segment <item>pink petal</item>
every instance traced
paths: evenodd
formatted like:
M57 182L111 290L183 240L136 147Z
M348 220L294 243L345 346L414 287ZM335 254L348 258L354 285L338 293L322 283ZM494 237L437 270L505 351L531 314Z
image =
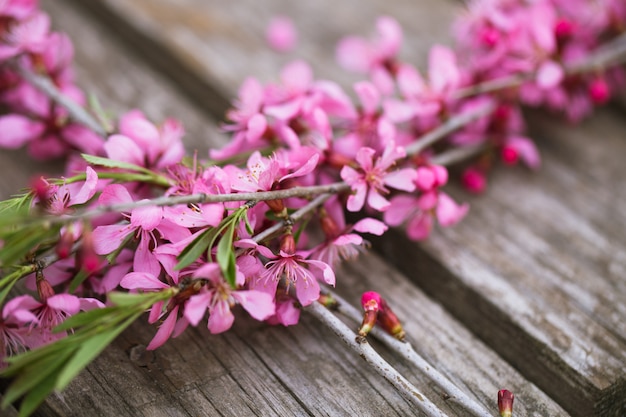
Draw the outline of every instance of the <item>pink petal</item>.
M355 212L359 211L363 207L367 193L367 186L363 181L352 186L353 193L348 197L347 204L347 209L350 211Z
M45 127L43 123L33 121L24 116L15 114L10 114L0 117L0 147L11 149L15 149L20 147L31 140L39 136L44 132Z
M105 187L102 192L98 199L98 203L102 205L108 205L119 204L132 203L133 199L127 189L123 185L119 184L112 184Z
M359 232L364 233L369 233L380 236L387 231L388 227L386 224L378 220L371 218L366 218L361 220L354 224L353 229Z
M197 326L200 321L204 316L206 312L213 294L207 291L191 296L185 305L184 310L184 316L189 322L193 326Z
M123 288L130 289L165 289L170 287L167 284L159 280L157 277L150 273L144 272L130 272L124 276L120 282L120 284Z
M47 298L46 304L51 308L55 310L62 311L70 315L76 314L80 309L80 300L76 296L68 294L58 294Z
M302 60L296 60L285 66L281 71L280 77L282 82L291 93L302 93L306 91L310 85L313 79L313 73L309 64Z
M83 311L89 311L98 308L104 308L105 304L101 302L101 301L94 298L80 298L80 310Z
M390 202L390 207L384 212L383 217L385 223L391 226L397 226L403 223L409 216L413 212L417 209L417 201L414 197L406 195L399 195L392 198Z
M268 321L271 324L281 324L285 326L288 326L297 324L299 320L301 310L295 306L295 302L290 299L289 300L279 303L276 309L275 316L269 318Z
M322 273L322 277L325 282L330 285L334 286L336 279L334 272L331 266L330 266L324 262L316 260L307 260L306 263L315 268L319 269Z
M372 52L369 43L361 38L355 37L346 37L339 42L336 51L336 59L340 66L347 70L361 73L365 73L370 69L372 62Z
M433 91L440 94L448 91L458 86L460 82L461 75L456 62L456 55L450 48L439 45L436 45L431 48L429 55L429 77L430 85Z
M261 114L255 114L248 120L247 125L246 139L252 144L256 143L262 136L265 132L267 128L267 121L265 117Z
M143 272L151 274L155 276L159 276L161 271L160 265L154 253L150 249L151 238L148 232L141 232L141 237L134 256L133 263L133 269L137 272Z
M506 144L516 150L522 159L530 169L535 169L539 168L541 161L541 157L534 143L531 139L524 137L520 137L516 136L508 139Z
M367 201L369 206L378 211L383 212L388 209L390 205L389 201L385 198L377 191L373 189L370 189L367 196Z
M95 252L99 255L106 255L114 251L121 245L123 241L134 229L133 227L127 224L117 224L115 225L105 225L96 227L92 234Z
M305 164L294 172L283 177L279 181L281 182L286 179L300 177L308 174L314 170L317 166L319 159L319 154L314 154Z
M284 16L277 16L272 19L266 31L266 39L269 45L274 49L280 52L287 52L293 49L297 41L297 33L292 20L288 17Z
M467 213L469 209L469 205L465 203L461 205L457 205L446 193L440 193L436 213L439 223L445 227L453 225L462 219Z
M145 162L144 159L144 153L138 144L128 137L118 134L109 137L103 146L108 157L114 160L131 163L139 166L143 166Z
M302 306L306 306L314 302L319 298L320 292L320 287L315 278L311 276L308 280L298 280L295 286L296 292L296 296L298 300Z
M381 38L380 49L385 52L385 55L390 57L395 55L399 51L403 37L402 29L398 22L394 18L387 16L382 16L377 19L376 26L378 32Z
M79 191L76 195L71 195L69 203L70 206L79 204L83 204L93 197L96 191L96 187L98 182L98 177L96 172L89 165L86 169L86 179L83 185Z
M137 110L132 110L121 117L119 124L119 130L121 134L130 138L139 146L147 150L155 147L159 148L160 138L160 133L154 124L147 120L141 111Z
M179 306L176 306L169 314L167 318L163 322L159 328L157 332L149 344L146 348L148 350L153 350L159 347L164 344L171 335L174 329L177 319L178 314Z
M235 318L230 309L229 303L225 300L220 300L214 304L212 310L211 308L208 323L208 327L209 331L213 334L221 333L231 328Z
M423 240L429 237L432 229L432 216L427 213L421 212L410 220L407 225L407 234L410 239L415 240Z
M356 156L356 160L362 168L366 172L370 171L373 167L373 157L376 152L374 149L367 147L361 147L357 152Z
M368 81L362 81L354 84L354 89L363 107L363 110L366 115L370 115L375 113L378 107L380 100L380 94L376 87L372 83Z
M411 192L416 189L415 181L418 177L416 170L412 168L406 168L390 172L384 176L383 182L387 185L393 188L404 191Z
M541 88L545 89L549 89L557 86L563 79L565 74L563 69L560 65L553 61L549 60L541 64L537 71L536 79L537 83Z
M247 291L236 291L231 294L253 318L260 321L266 319L275 313L275 307L272 296L264 292L252 290Z
M158 206L145 206L133 209L131 213L130 224L134 227L141 227L143 230L150 231L157 227L163 218L163 208Z

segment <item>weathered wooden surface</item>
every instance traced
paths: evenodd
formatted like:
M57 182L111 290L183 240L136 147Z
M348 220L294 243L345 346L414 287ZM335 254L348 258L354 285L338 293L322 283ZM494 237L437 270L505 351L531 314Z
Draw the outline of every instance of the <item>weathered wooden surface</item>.
M417 349L443 373L495 412L494 393L504 386L517 393L516 415L567 415L534 385L536 381L572 414L590 416L595 403L609 415L624 415L618 407L624 404L624 300L624 231L624 171L619 162L624 150L623 124L615 114L605 112L578 130L568 130L540 118L533 118L535 137L545 137L543 172L531 175L518 171L500 171L487 196L474 200L469 218L455 229L439 232L425 246L409 246L397 235L377 245L387 257L457 317L459 322L406 278L373 255L346 266L338 277L339 291L355 302L361 290L377 289L393 301ZM236 3L162 0L129 2L101 0L161 49L140 53L110 42L109 37L121 27L115 15L108 15L109 30L104 30L67 7L73 1L44 2L57 27L67 30L76 43L81 85L93 87L104 103L117 111L139 106L157 121L168 115L181 119L187 128L190 147L205 152L209 142L223 141L203 114L205 110L219 118L224 98L232 96L245 76L254 74L265 80L276 77L280 66L295 55L279 57L264 46L262 35L269 18L278 12L293 16L302 35L298 55L314 61L317 75L336 78L337 68L333 66L331 45L344 33L367 33L376 16L385 12L399 19L408 32L408 55L423 63L428 45L447 39L449 23L457 5L450 2L310 2L249 1ZM313 319L304 315L302 325L292 328L270 328L242 318L232 333L213 337L204 329L192 330L152 354L142 351L155 330L143 324L136 324L64 392L48 400L40 415L332 415L416 415L409 405ZM150 59L158 55L172 57L194 77L173 87L133 56ZM421 377L390 354L390 360L450 415L464 415ZM188 91L196 85L198 91L219 91L206 97L208 111L192 105L176 91L180 87L197 102L202 101ZM11 191L28 170L16 164L12 181L1 184L0 193ZM496 350L525 375L519 374L496 354ZM155 70L173 71L152 60ZM99 10L101 2L84 3ZM593 141L606 143L603 148L593 146ZM485 341L480 342L468 328Z
M626 385L623 374L626 363L625 329L626 309L624 226L624 196L622 179L626 177L621 158L624 153L624 122L608 109L578 129L567 128L537 116L532 118L533 134L541 141L545 168L535 176L518 171L499 172L486 198L472 199L474 207L468 220L456 229L443 232L424 245L407 245L400 235L386 240L378 247L431 294L532 380L539 384L571 412L580 415L601 414L622 415L626 406ZM302 36L298 54L312 61L318 75L348 82L332 63L331 44L345 33L367 33L363 22L373 22L377 14L386 13L396 17L405 27L411 59L422 64L429 44L447 39L450 21L459 3L447 2L361 2L357 5L320 2L305 6L277 1L247 2L226 6L219 2L179 1L166 0L129 2L104 0L105 4L161 44L192 69L230 95L251 69L263 80L275 77L282 63L263 43L263 30L272 15L280 12L293 16ZM404 262L416 253L421 254L419 265ZM432 279L433 272L439 269L446 278ZM351 19L358 6L359 17Z

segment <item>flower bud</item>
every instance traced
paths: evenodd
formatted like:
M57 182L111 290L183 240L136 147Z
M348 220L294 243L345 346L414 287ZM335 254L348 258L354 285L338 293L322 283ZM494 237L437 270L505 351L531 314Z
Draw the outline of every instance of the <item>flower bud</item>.
M501 417L512 417L512 412L514 397L513 393L505 389L498 391L498 404L499 412Z
M296 247L295 240L292 233L287 233L282 236L280 246L280 250L290 255L294 254L296 250Z
M609 87L607 83L604 78L599 77L592 81L588 88L588 92L591 99L595 104L603 104L607 102L610 98L610 94Z
M364 310L364 314L362 323L358 330L359 336L363 337L367 336L372 329L376 323L381 301L382 300L379 294L372 291L363 293L361 300L361 304Z
M44 302L50 297L54 296L55 292L51 285L45 278L41 271L36 271L36 283L38 295L40 300Z
M384 330L393 336L397 339L401 341L405 339L406 334L399 320L393 311L389 307L383 299L382 304L378 316L378 322Z
M286 208L282 199L278 199L274 200L267 200L266 203L269 207L277 216L282 218L286 218L288 214Z

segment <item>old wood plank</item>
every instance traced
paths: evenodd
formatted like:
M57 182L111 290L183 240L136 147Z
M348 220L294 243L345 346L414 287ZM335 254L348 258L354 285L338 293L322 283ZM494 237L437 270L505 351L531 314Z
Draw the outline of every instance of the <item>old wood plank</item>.
M221 336L210 336L205 329L192 330L153 353L144 352L144 347L155 330L141 323L136 324L98 358L66 391L51 398L40 411L40 415L177 415L209 415L217 413L236 415L296 415L300 414L331 415L415 415L414 411L376 375L363 366L360 359L348 353L330 333L305 316L302 325L292 329L268 328L245 319L240 320L234 332ZM68 30L76 41L80 78L83 85L94 86L107 106L117 111L147 103L150 116L158 118L164 110L180 114L191 132L200 132L204 136L215 129L194 111L148 69L119 53L117 48L108 43L106 34L99 32L81 17L53 2L43 2L58 26ZM493 368L492 380L486 387L469 372L447 371L490 404L494 389L502 384L516 387L526 401L519 411L528 415L536 409L543 415L560 415L561 410L490 351L479 343L416 289L407 294L420 309L420 316L435 319L429 326L441 326L451 333L436 346L420 343L427 351L440 352L439 345L453 346L449 336L455 334L456 349L466 352L466 356L451 354L454 359L465 358L479 369ZM346 273L356 283L369 283L358 276L365 271L376 271L375 276L394 275L405 284L393 287L402 293L412 286L373 255L355 271ZM364 288L384 288L387 283L374 282ZM408 303L406 317L414 312ZM438 400L444 408L449 406L442 400ZM346 289L354 285L346 280ZM432 390L435 397L442 393Z
M487 198L478 200L468 221L456 231L449 231L420 247L411 247L410 251L422 251L423 265L419 269L426 278L440 269L450 276L446 286L423 277L419 282L511 361L576 414L612 412L620 414L624 405L624 381L621 375L624 365L624 319L623 248L618 237L623 235L623 213L619 195L620 184L612 179L625 177L618 164L605 165L602 158L624 154L615 140L600 147L569 147L549 141L544 145L546 168L534 181L517 172L502 173ZM375 2L358 3L359 19L348 19L353 8L332 5L298 6L273 1L239 4L235 11L210 2L138 1L131 5L118 0L103 0L107 5L134 22L139 29L157 39L190 67L232 94L241 80L254 68L255 74L264 79L275 77L281 64L262 42L263 27L274 13L291 14L302 31L304 41L297 53L313 61L318 74L347 82L331 63L331 43L344 33L363 33L363 22L372 22L380 12L390 13L405 25L412 58L424 60L426 48L434 40L419 31L429 27L438 40L446 39L453 6L444 2L411 2L409 13L404 2L382 4ZM597 122L583 132L587 137L574 143L593 143L594 129L614 136L624 129L609 112L599 117L609 119L608 132ZM570 136L573 132L536 117L530 120L542 128L534 130L535 136ZM513 336L525 342L512 349L505 343ZM567 153L579 153L590 158L571 160ZM480 262L473 260L474 252L480 252ZM406 265L407 273L416 269L413 265ZM485 234L484 228L499 222ZM581 173L591 170L589 179ZM484 306L473 299L483 299ZM396 254L397 247L388 244ZM420 9L429 13L420 16Z
M417 249L398 234L380 245L388 260L395 263L431 294L441 300L455 315L465 317L465 323L533 381L543 388L575 415L624 415L626 388L624 372L626 364L626 348L624 328L626 291L623 276L626 248L623 238L625 231L623 178L626 174L621 160L626 150L623 134L625 123L610 111L605 111L578 127L558 127L546 117L533 116L534 135L542 139L544 168L534 175L499 171L488 194L472 201L472 211L466 222L450 230L441 231L419 248L424 251L409 263L405 257Z

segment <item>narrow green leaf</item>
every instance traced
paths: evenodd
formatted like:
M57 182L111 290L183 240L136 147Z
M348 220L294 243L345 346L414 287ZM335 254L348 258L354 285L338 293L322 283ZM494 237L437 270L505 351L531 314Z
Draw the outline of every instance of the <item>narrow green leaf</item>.
M207 249L211 243L210 234L214 232L214 228L209 228L201 233L186 247L183 250L177 259L179 261L175 268L178 270L182 269L190 265L202 255Z
M65 321L54 328L54 332L66 331L72 329L76 329L82 326L96 323L102 318L115 312L115 307L106 307L102 308L98 308L87 311L82 311L66 319Z
M70 293L74 293L79 286L89 277L89 273L83 269L81 269L74 277L71 282L69 286L68 291Z
M228 283L234 288L236 279L235 258L233 249L233 245L234 230L237 225L233 222L227 229L217 245L217 261L220 267L223 276Z
M36 360L29 361L28 366L24 367L15 380L13 380L6 392L3 399L2 405L5 406L12 403L43 382L50 376L56 376L60 369L72 354L74 349L64 349L53 354L49 354Z
M62 390L94 359L131 323L138 317L138 313L129 321L128 319L126 325L119 325L110 329L105 332L93 336L81 344L80 347L59 373L57 377L56 385L53 387L58 390Z
M48 396L53 391L56 380L56 375L50 374L42 381L26 394L20 405L18 417L27 417L34 413L41 404Z
M140 172L151 175L156 175L155 173L146 168L130 163L92 155L86 154L80 155L89 163L94 165L101 166L109 168L116 168L123 169L136 172Z

